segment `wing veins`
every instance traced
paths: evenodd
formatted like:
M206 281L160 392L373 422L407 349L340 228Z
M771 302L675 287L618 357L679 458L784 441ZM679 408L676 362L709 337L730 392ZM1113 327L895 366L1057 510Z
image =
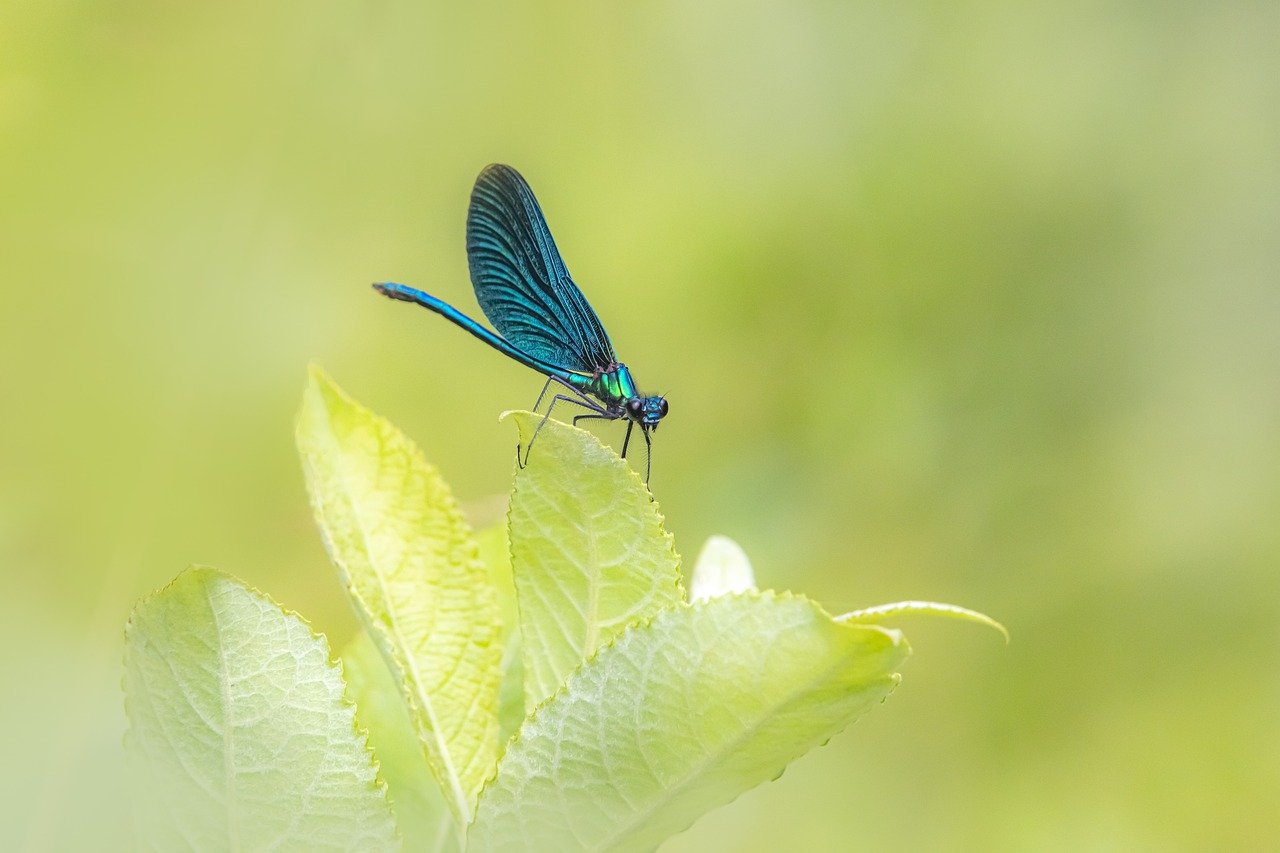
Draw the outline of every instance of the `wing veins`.
M468 220L467 243L472 279L481 307L495 326L512 344L541 359L558 362L566 368L588 373L617 362L606 332L564 265L532 191L515 170L496 164L485 169L475 183Z

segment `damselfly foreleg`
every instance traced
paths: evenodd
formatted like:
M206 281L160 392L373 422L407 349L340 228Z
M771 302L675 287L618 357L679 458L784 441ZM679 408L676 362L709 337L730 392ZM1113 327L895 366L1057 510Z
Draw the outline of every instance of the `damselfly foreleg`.
M624 459L626 458L628 448L633 429L635 425L635 421L629 420L620 457Z

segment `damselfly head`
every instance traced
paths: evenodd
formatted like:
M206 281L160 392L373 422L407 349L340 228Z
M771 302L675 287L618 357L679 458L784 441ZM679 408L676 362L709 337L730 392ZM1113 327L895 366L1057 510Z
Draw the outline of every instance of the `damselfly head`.
M637 396L628 400L626 404L626 411L629 418L646 430L655 430L660 420L668 414L669 406L665 397L657 396Z

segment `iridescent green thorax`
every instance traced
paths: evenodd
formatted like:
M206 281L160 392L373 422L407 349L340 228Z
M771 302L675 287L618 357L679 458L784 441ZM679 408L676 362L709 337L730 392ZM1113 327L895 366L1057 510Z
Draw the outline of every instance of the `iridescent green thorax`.
M624 365L618 364L611 370L604 371L592 377L587 390L599 399L609 404L619 404L638 396L638 391L628 368Z

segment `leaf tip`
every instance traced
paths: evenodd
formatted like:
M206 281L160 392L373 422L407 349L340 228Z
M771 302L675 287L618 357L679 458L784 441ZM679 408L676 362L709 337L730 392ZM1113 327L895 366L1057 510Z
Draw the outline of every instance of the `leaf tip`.
M741 547L731 538L721 535L712 535L706 541L696 560L690 581L689 598L692 602L731 593L742 592L756 589L754 573L749 560Z
M515 409L502 411L499 416L499 422L514 421L522 444L526 444L537 431L538 427L534 425L545 417L529 410ZM567 425L562 424L556 420L551 429Z

